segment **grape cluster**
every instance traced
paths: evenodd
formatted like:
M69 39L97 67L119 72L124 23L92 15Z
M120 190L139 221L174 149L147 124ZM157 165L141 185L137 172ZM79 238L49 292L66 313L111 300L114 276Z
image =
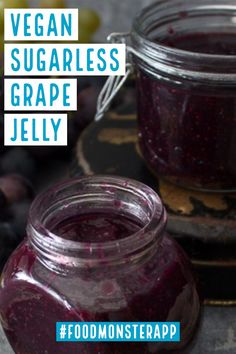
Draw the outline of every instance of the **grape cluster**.
M0 176L0 271L8 257L11 253L24 238L28 212L33 196L33 189L29 181L20 175L14 174Z
M3 108L4 97L3 86L4 80L2 68L0 62L0 70L1 74L0 79L0 271L10 254L25 237L25 230L29 208L33 198L33 186L40 190L40 181L41 171L44 170L46 175L48 170L55 160L63 160L66 165L70 159L71 152L74 147L79 136L83 130L94 118L96 111L97 98L105 79L93 77L88 78L84 77L78 78L78 111L69 113L68 116L68 147L4 147L3 143L4 125L4 106ZM91 42L92 37L100 25L100 21L99 17L95 11L88 9L80 9L79 14L79 22L80 42ZM27 0L0 0L0 57L3 48L4 26L4 8L27 8L29 4ZM63 0L41 0L38 5L43 8L65 8L67 3Z
M46 176L51 172L54 161L59 161L67 168L70 163L72 152L81 133L86 126L93 121L96 111L97 98L105 79L93 77L82 77L78 79L78 111L69 113L68 116L68 147L45 147L41 146L31 147L4 147L3 142L4 113L2 105L0 108L0 270L13 249L18 245L25 235L25 229L29 207L32 200L33 195L31 183L35 188L40 189L41 184L46 185L45 181L41 175ZM3 80L0 80L0 102L3 103L3 93L2 86Z

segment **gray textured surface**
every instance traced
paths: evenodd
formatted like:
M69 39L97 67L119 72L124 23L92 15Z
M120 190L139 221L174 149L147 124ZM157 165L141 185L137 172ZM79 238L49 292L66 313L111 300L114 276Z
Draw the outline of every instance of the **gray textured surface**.
M223 308L205 307L203 315L203 319L196 339L195 344L189 354L236 354L236 308ZM13 351L9 347L0 328L0 354L13 354ZM55 354L54 352L49 354Z

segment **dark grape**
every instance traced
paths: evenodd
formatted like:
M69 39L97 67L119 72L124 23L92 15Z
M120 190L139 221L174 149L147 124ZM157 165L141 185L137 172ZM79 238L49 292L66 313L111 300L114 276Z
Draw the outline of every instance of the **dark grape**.
M91 86L92 86L93 81L93 77L81 76L83 77L79 77L77 81L77 90L78 94L83 90L90 87Z
M1 74L0 81L0 154L2 154L8 148L4 147L4 82L3 77ZM0 55L1 57L1 52Z
M75 146L77 139L79 135L79 131L75 121L74 116L68 116L68 146L69 148L73 148Z
M27 148L27 151L29 151L32 157L37 160L41 160L47 162L48 162L53 155L54 155L57 150L58 147L48 146L31 146Z
M81 129L85 127L94 120L96 112L97 106L97 99L101 88L97 86L91 86L81 91L78 96L78 110L76 114L76 122L77 124Z
M1 118L2 123L4 120L3 112L4 110L4 78L3 74L1 74L0 79L0 104ZM1 128L2 130L2 126L1 124Z
M1 222L0 225L0 270L2 269L5 263L12 252L18 245L21 241L13 229L11 224L10 224L6 222Z
M4 211L2 210L5 209L7 206L7 199L5 195L1 189L0 190L0 212Z
M79 95L83 90L94 86L99 90L101 90L101 89L105 83L107 78L105 77L93 76L87 77L89 76L81 76L83 77L79 77L77 81L77 91Z
M24 199L32 199L33 197L33 189L31 183L25 178L19 175L8 175L0 177L0 189L9 204L13 203L18 202Z
M15 233L20 237L24 237L25 234L26 236L26 228L28 216L29 211L31 203L28 201L24 201L22 202L16 203L11 206L11 209L10 207L12 217L11 222L12 227Z
M136 99L135 90L131 88L126 88L125 90L121 90L120 94L118 95L119 101L119 103L116 108L116 112L119 114L133 114L134 111L136 106Z
M15 174L13 173L19 174L27 178L32 179L35 173L36 169L36 164L30 153L30 152L25 149L21 148L13 148L5 153L1 159L1 161L0 165L4 174Z
M4 248L0 248L0 272L1 272L5 264L13 251L13 249L7 248L4 247ZM1 244L0 246L1 247Z
M19 240L10 223L6 222L1 222L0 225L0 239L1 247L10 248L14 248L17 244Z

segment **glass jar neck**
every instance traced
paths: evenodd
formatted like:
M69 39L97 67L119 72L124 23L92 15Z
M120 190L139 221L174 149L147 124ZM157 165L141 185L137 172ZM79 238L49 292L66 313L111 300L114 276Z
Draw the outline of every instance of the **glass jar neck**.
M170 35L170 30L173 36L184 36L189 34L206 33L219 33L235 34L235 22L236 4L234 0L160 0L143 10L136 18L133 24L131 35L131 51L134 61L147 72L155 76L160 77L164 74L180 79L196 79L209 84L210 82L219 84L229 82L229 84L235 82L236 76L236 55L223 55L198 53L174 48L164 44L164 39Z
M159 245L166 223L166 213L161 201L155 192L150 188L138 182L124 178L101 176L95 176L72 180L54 187L37 197L31 206L27 231L29 241L41 261L54 268L62 267L67 268L84 267L88 268L131 263L137 262L148 254ZM57 223L82 214L97 213L102 212L131 218L138 221L142 226L133 234L123 238L111 241L89 242L85 240L79 242L69 240L53 231Z

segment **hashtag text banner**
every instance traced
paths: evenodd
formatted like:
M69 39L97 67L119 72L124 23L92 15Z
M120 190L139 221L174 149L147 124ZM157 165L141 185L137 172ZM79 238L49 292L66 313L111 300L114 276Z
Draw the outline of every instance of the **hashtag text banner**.
M58 322L56 325L56 342L115 342L119 341L128 342L180 342L180 322Z

